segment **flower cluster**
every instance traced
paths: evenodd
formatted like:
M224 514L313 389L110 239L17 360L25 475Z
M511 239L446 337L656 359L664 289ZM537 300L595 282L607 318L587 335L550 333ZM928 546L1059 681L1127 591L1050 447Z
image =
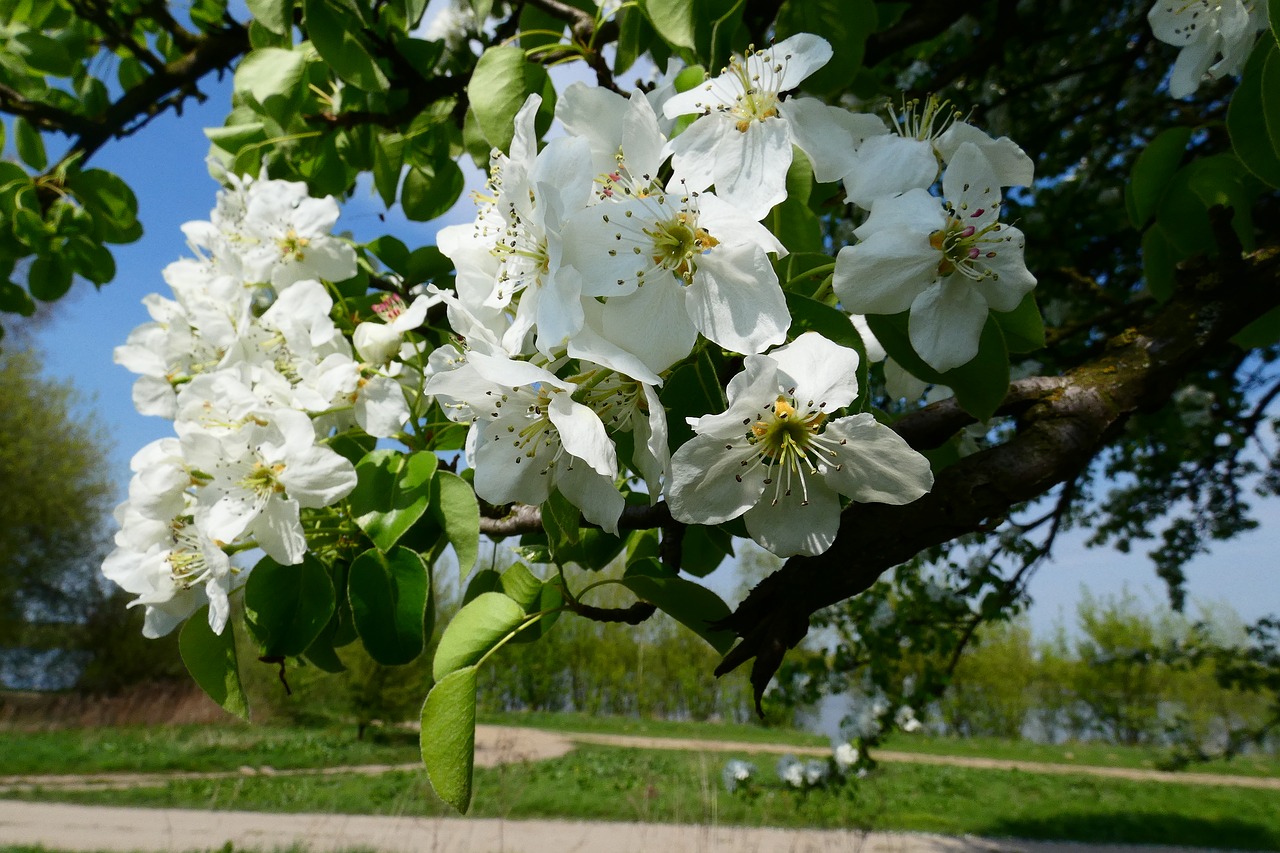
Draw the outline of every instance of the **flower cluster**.
M207 601L211 628L220 634L228 616L228 594L244 576L227 554L256 546L281 564L296 564L318 543L304 535L303 512L331 506L347 495L357 482L352 463L324 444L330 434L357 426L371 436L396 436L409 416L408 400L422 380L414 380L400 338L422 320L427 303L423 297L407 308L395 298L376 306L375 316L355 328L355 347L331 317L335 303L325 283L350 279L357 271L356 254L349 242L331 233L339 213L335 200L309 198L305 185L275 180L230 177L209 220L183 226L195 257L177 261L163 271L174 298L151 295L144 301L153 320L136 328L115 353L116 361L137 374L133 396L138 411L173 419L176 436L150 443L134 456L128 500L115 511L121 526L102 571L146 606L145 634L162 636Z
M818 36L803 34L732 59L720 75L677 93L675 66L650 91L626 96L576 83L558 100L555 113L566 132L539 150L534 123L541 99L532 95L519 112L508 152L495 152L474 223L442 229L438 246L457 265L457 291L445 295L451 324L464 341L426 385L452 419L471 425L468 451L478 496L493 503L542 503L556 489L598 526L615 532L624 501L615 485L631 471L643 478L651 501L665 496L676 519L690 524L718 524L743 516L749 535L779 555L822 553L833 542L843 500L907 503L927 492L933 482L928 462L869 414L839 414L856 401L858 353L809 331L787 343L792 320L774 264L787 250L760 220L787 197L786 176L796 149L808 158L817 181L843 181L851 200L873 210L857 245L840 253L834 283L844 309L860 313L912 311L912 341L924 359L941 371L973 358L987 312L1013 310L1035 283L1022 262L1020 232L997 221L1001 187L1032 182L1031 161L1008 139L993 139L934 104L893 123L787 93L830 59L831 47ZM742 356L743 371L728 384L726 411L688 419L696 437L670 453L667 423L657 392L674 366L707 345ZM929 194L942 168L946 203ZM624 433L631 459L619 458L616 442Z
M147 605L147 634L163 634L207 600L214 630L225 625L228 592L243 578L226 554L257 547L281 564L297 563L321 542L302 520L343 500L357 482L352 462L329 447L332 438L351 429L378 440L431 430L421 421L433 407L469 429L465 449L478 497L492 504L543 504L558 492L597 527L616 533L629 489L667 502L676 520L716 525L742 517L748 535L779 555L820 554L834 542L843 502L914 502L933 486L929 462L859 404L858 352L809 330L797 335L775 264L788 250L760 220L787 197L787 174L798 149L821 182L842 181L851 202L871 212L836 262L833 286L846 312L910 312L910 339L921 358L940 371L972 359L988 310L1011 311L1035 284L1022 262L1022 234L998 221L1001 188L1032 181L1031 161L1010 140L992 139L933 101L887 122L790 93L832 56L824 39L803 34L732 59L720 75L679 93L675 64L651 90L626 96L576 83L558 99L555 114L565 131L540 148L534 121L542 100L532 95L517 114L508 151L494 151L474 222L441 229L436 242L456 268L454 287L371 302L359 287L337 287L358 271L354 247L331 233L339 211L333 198L311 199L302 184L230 176L209 221L183 226L195 255L164 270L174 297L148 296L150 317L116 352L117 361L140 375L133 396L140 411L173 419L177 435L140 450L116 545L103 570ZM742 370L727 383L727 408L686 411L658 396L673 370L696 352ZM430 306L441 303L454 337L432 352L417 332ZM692 439L672 448L667 409L692 427Z

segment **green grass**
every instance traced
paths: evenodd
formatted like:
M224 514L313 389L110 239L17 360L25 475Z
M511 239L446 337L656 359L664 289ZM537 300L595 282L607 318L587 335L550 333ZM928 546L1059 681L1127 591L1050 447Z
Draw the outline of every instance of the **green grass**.
M916 830L954 834L1115 843L1171 844L1265 850L1280 849L1280 811L1273 791L1127 781L1101 778L911 765L887 765L845 791L799 793L768 786L753 797L728 795L720 786L720 770L727 755L585 746L560 759L477 771L473 815L516 819L537 817L794 827ZM436 816L452 813L431 794L423 772L400 772L377 777L249 777L204 781L176 781L162 788L93 792L34 792L26 798L125 805ZM746 756L771 780L776 755Z
M792 728L774 727L752 724L657 720L612 716L596 716L579 713L541 712L505 712L501 713L481 713L478 718L479 723L526 727L561 732L575 732L673 738L692 738L710 740L825 747L829 745L829 738Z
M292 728L229 723L222 725L160 726L69 729L41 732L0 732L5 747L0 752L0 775L45 773L150 772L173 770L200 771L230 771L246 765L254 767L270 766L279 769L378 763L408 763L420 760L416 731L378 730L366 733L366 740L356 740L354 728Z
M1142 769L1162 769L1169 752L1158 748L1075 742L1053 745L988 737L960 738L898 733L881 745L883 749L915 753L1032 761L1081 766L1085 765ZM1190 765L1185 770L1195 772L1262 777L1280 777L1280 757L1262 755L1249 755Z

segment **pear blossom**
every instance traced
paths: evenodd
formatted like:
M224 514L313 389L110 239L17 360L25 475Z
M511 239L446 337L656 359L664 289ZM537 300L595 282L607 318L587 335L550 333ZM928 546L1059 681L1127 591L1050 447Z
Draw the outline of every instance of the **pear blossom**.
M228 556L195 523L191 514L180 514L165 522L139 515L127 501L115 510L122 527L115 537L117 547L105 558L102 569L104 576L128 592L139 596L129 606L142 605L146 610L143 629L144 636L154 638L166 635L202 605L209 603L209 625L215 633L223 633L230 612L229 593L243 578L232 568Z
M471 352L457 369L431 375L424 390L440 398L448 414L455 419L473 419L468 439L468 458L476 472L474 484L477 496L496 505L517 501L534 505L545 502L555 488L582 510L585 519L614 534L625 502L614 483L618 473L616 451L597 413L572 397L577 387L535 364Z
M781 98L831 59L831 45L816 35L800 33L762 50L749 49L745 56L734 55L721 74L690 90L671 97L662 107L668 119L692 113L702 114L688 128L669 143L676 179L692 190L702 191L714 183L717 195L754 219L760 219L786 197L785 179L793 157L793 144L807 154L819 182L835 181L845 174L848 166L850 113L812 98Z
M746 784L756 772L755 764L738 759L729 759L722 770L722 781L727 792L733 793L741 786Z
M716 524L744 515L748 532L755 541L779 556L821 554L833 544L839 524L840 494L861 502L904 504L916 500L933 486L929 462L868 413L831 419L832 414L855 400L857 353L808 331L791 343L764 355L747 356L743 370L729 382L727 411L688 420L696 435L673 454L667 497L674 518L687 523Z
M783 341L790 319L781 288L765 253L787 254L780 242L756 220L711 193L661 189L652 181L662 157L656 118L644 98L630 99L627 132L607 200L578 212L564 227L564 262L581 273L583 297L605 297L601 331L604 338L638 357L656 373L690 352L699 332L727 349L752 354Z
M251 536L266 553L282 565L301 562L307 547L300 520L300 508L329 506L349 494L357 483L354 467L348 460L328 448L317 445L310 419L303 412L284 410L275 412L265 427L251 422L238 432L220 437L197 431L184 436L184 453L193 469L200 473L209 506L199 518L200 527L216 541L231 542L243 534Z
M1158 0L1147 15L1155 37L1161 41L1181 48L1170 75L1169 90L1172 97L1181 98L1193 94L1204 78L1215 79L1240 74L1255 43L1257 34L1268 28L1268 6L1261 0Z
M964 143L975 145L990 165L994 185L1001 186L1029 186L1034 178L1034 163L1018 145L1006 136L995 140L980 129L962 120L959 113L949 111L947 102L931 96L922 104L915 100L905 104L902 117L891 112L892 130L879 134L869 134L857 144L851 156L851 167L843 177L847 201L868 210L877 199L899 194L913 188L928 189L936 181L942 166L950 162Z
M988 161L975 144L961 145L943 177L944 204L923 189L913 189L899 196L877 199L866 222L854 231L860 243L839 250L832 285L845 310L856 313L892 314L910 310L909 335L913 348L933 369L943 372L967 363L977 354L980 335L990 310L1011 312L1037 283L1023 262L1023 234L1015 227L999 223L1000 193Z

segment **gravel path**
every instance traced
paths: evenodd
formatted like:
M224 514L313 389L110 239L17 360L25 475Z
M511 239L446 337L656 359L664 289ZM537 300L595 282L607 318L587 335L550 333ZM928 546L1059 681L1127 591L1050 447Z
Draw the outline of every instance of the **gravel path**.
M273 850L298 844L315 853L356 849L393 853L632 853L907 853L1064 853L1087 850L1091 853L1173 853L1181 848L1145 846L1090 845L955 838L915 833L874 833L654 824L441 818L436 819L318 814L268 814L245 812L123 808L0 801L0 839L9 844L40 844L59 851L154 851L158 853L216 849L231 843L238 850Z

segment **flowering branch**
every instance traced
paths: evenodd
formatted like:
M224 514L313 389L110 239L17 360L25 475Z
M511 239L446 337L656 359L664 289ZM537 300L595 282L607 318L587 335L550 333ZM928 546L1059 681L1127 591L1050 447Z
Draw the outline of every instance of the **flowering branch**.
M805 636L812 612L865 591L886 571L922 550L985 527L1017 506L1078 475L1120 431L1131 414L1163 406L1196 364L1227 346L1230 338L1262 314L1280 304L1280 243L1214 267L1202 261L1183 270L1181 291L1151 321L1116 338L1102 355L1068 372L1061 381L1019 383L1011 394L1022 397L1017 435L1005 444L974 454L939 472L932 493L904 506L854 504L843 514L838 536L830 551L815 557L795 557L756 587L723 625L743 638L716 670L723 675L755 657L751 680L759 697L786 652ZM941 406L920 412L921 435L936 436L933 420L947 421L951 407ZM916 427L909 417L903 423L909 434Z

